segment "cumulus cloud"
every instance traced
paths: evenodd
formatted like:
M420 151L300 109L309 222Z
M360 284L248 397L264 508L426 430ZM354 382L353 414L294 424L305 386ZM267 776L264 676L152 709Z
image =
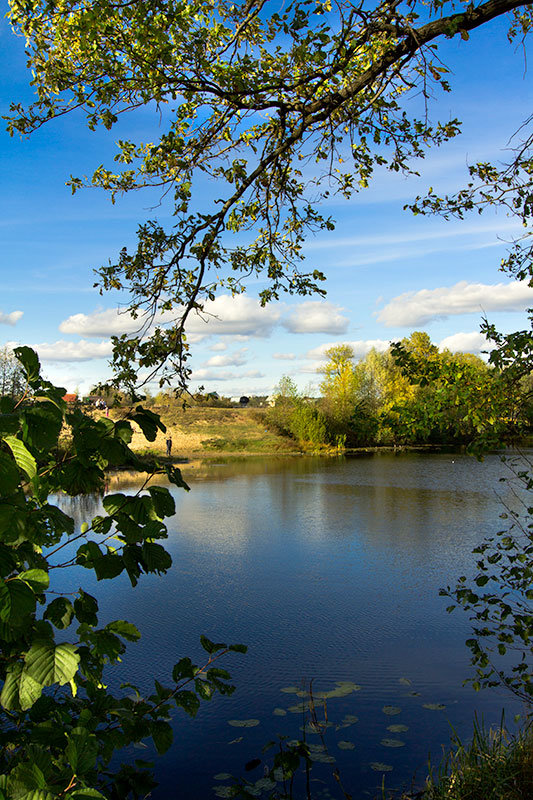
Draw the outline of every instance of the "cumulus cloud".
M353 349L355 359L358 360L364 358L370 350L375 349L381 352L387 350L390 344L390 340L373 339L373 340L340 341L325 343L308 351L305 356L308 359L320 361L326 358L325 353L329 348L343 344L349 345ZM308 371L306 368L304 371Z
M325 301L308 301L300 304L283 319L282 324L290 333L317 333L340 334L344 333L348 327L349 319L341 314L341 308Z
M193 371L192 380L197 381L208 381L212 382L219 381L241 380L244 378L260 378L265 377L264 374L256 370L251 370L243 373L224 370L214 370L206 368L201 368Z
M75 342L60 340L53 343L44 343L32 345L42 360L53 362L65 362L88 361L94 359L104 358L110 356L112 351L112 346L110 341L104 341L98 342L83 340Z
M440 350L448 349L452 352L471 353L479 355L484 351L490 351L493 347L483 334L479 332L471 332L467 333L461 332L449 336L443 339L438 346Z
M186 329L189 340L196 340L211 335L236 335L242 337L269 337L282 313L273 307L261 307L258 300L242 295L235 296L221 295L214 300L205 302L203 312L193 314L187 319ZM96 311L90 314L81 313L70 316L59 325L60 331L64 333L93 337L107 336L134 333L144 324L141 316L135 320L130 314L113 309L103 311ZM155 318L155 324L167 325L179 317L180 309L170 312L166 312Z
M221 295L214 300L206 302L202 313L192 315L187 322L187 332L200 333L208 335L232 335L258 337L268 337L279 320L281 312L272 306L261 307L258 300L242 295L233 296L229 295Z
M0 324L4 324L8 325L13 326L21 319L23 315L23 311L17 310L19 311L15 311L8 313L4 313L0 311Z
M377 315L378 320L389 327L423 325L433 320L444 319L452 315L486 311L523 311L526 306L533 304L533 290L526 281L489 285L462 281L451 287L442 287L431 290L425 289L415 292L406 292L392 299Z
M90 314L77 313L71 316L59 324L59 329L62 333L71 334L78 334L83 336L96 337L126 334L136 332L143 323L140 319L134 320L130 314L114 309L109 309L104 311L96 311Z
M283 360L294 360L296 356L295 355L294 353L273 353L272 356L274 359Z
M230 355L223 355L211 356L205 364L206 367L215 367L238 366L243 365L246 361L246 356L247 348L241 348L240 350Z
M227 348L227 344L224 342L219 341L211 346L210 350L214 352L225 351Z

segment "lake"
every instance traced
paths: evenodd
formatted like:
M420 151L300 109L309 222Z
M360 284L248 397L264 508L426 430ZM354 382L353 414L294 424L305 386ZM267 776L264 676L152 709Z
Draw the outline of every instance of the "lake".
M252 773L245 773L244 764L261 754L262 746L279 735L300 739L305 724L309 741L320 747L322 738L309 727L309 714L287 710L302 701L293 692L311 686L314 693L337 690L326 702L328 726L323 732L324 753L336 762L317 764L312 771L313 798L343 797L331 774L338 767L344 787L355 798L372 798L380 789L383 774L388 788L403 788L424 781L429 756L437 764L453 730L468 739L475 711L489 725L498 725L504 705L509 723L520 708L503 692L475 692L461 683L469 673L468 620L464 612L445 613L449 602L438 594L440 588L473 571L472 547L501 527L502 500L508 500L509 488L497 480L506 471L496 454L479 463L465 454L441 453L388 453L336 458L304 457L231 459L183 468L192 491L173 490L178 511L169 524L167 547L173 558L173 568L166 577L144 576L133 590L124 575L110 582L86 583L87 571L64 580L97 591L104 618L125 618L142 630L141 642L130 646L123 663L110 678L110 684L128 680L150 689L152 676L169 686L171 666L185 654L198 663L203 656L198 641L201 632L216 641L243 642L250 648L246 656L235 654L224 661L237 687L235 694L204 703L195 721L176 715L174 747L157 762L155 799L202 800L224 794L227 781L213 777L227 772L254 780L263 776L263 763ZM97 500L72 498L69 509L81 522L97 511ZM150 758L151 748L131 751L129 757ZM236 727L228 721L256 719L253 727ZM316 700L318 718L324 719L323 701ZM119 490L128 490L127 477Z

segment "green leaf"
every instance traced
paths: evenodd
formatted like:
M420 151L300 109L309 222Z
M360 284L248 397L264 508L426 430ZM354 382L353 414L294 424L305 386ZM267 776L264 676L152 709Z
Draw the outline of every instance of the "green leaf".
M155 511L158 517L161 518L173 516L176 512L175 501L167 488L157 486L149 487L148 489L153 501Z
M228 650L232 652L236 652L244 654L248 653L247 652L248 648L246 645L242 644L231 644L233 645L229 645Z
M96 625L98 622L97 614L98 610L98 604L96 599L92 596L79 588L79 597L74 600L74 612L77 618L80 623L85 623L89 625Z
M125 508L128 498L124 494L120 493L107 495L103 500L102 504L106 512L111 516L117 513Z
M77 670L80 658L73 644L65 643L57 645L48 641L34 643L25 657L25 672L42 685L47 686L55 684L63 685L71 681Z
M48 605L44 613L43 618L50 621L57 629L65 629L70 625L74 615L74 609L71 602L67 598L61 597L57 597Z
M27 449L23 442L14 436L8 436L4 438L4 440L11 450L18 467L24 472L30 480L36 476L37 472L37 467L35 459Z
M20 482L20 474L14 461L7 453L0 451L0 495L6 496L15 492Z
M180 469L176 467L172 467L168 466L166 472L169 482L176 486L190 492L190 488L183 478Z
M118 576L124 569L124 562L122 557L110 552L94 562L94 569L98 580L108 579L112 579Z
M12 434L16 434L19 429L19 415L15 413L0 413L0 435L2 436Z
M57 441L63 422L63 417L61 412L52 402L44 401L24 409L22 416L22 431L24 440L30 445L42 451L49 451L57 445Z
M155 572L159 574L166 572L172 566L172 559L169 553L161 545L150 542L144 542L142 546L142 555L145 567L148 572Z
M79 726L72 729L67 738L67 744L65 751L68 761L75 774L83 774L94 768L99 748L98 739L85 728Z
M170 747L173 741L173 733L172 728L169 723L162 720L156 720L150 722L149 726L151 735L159 755L163 755Z
M5 709L9 710L29 710L42 694L42 684L31 675L27 673L21 663L16 663L9 668L7 672L5 681L0 698L0 702Z
M188 715L194 717L197 713L200 706L200 701L194 692L183 690L174 695L174 699L177 706L183 708Z
M137 641L141 636L140 632L132 623L122 620L117 620L106 625L105 630L108 630L116 634L129 641Z
M36 352L32 349L26 346L15 347L13 351L17 359L22 365L28 381L34 381L39 377L40 371L40 363Z
M161 421L160 416L146 409L141 406L137 406L136 413L132 414L130 418L139 425L146 439L151 442L156 440L158 429L165 433L166 427Z
M49 575L44 569L31 569L21 573L16 577L28 584L35 592L40 593L44 592L49 586Z
M21 620L34 612L36 603L36 599L34 593L26 583L18 578L14 578L7 581L0 580L0 619L10 625L17 626L21 623Z
M0 544L0 576L4 577L9 575L13 570L15 566L16 562L14 555L11 549L4 544Z
M190 658L184 656L179 662L174 665L172 673L172 680L176 683L180 680L185 678L187 679L193 677L197 674L197 668L192 663Z
M202 647L208 654L212 654L220 650L227 648L227 645L224 643L214 643L204 635L200 635L200 642Z

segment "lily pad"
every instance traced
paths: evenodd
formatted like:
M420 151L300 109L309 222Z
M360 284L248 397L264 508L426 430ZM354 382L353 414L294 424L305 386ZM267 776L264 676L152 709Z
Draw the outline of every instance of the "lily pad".
M300 726L300 730L308 734L322 734L326 728L329 728L333 726L333 722L326 722L324 721L317 723L310 721L303 726Z
M310 707L308 702L304 700L304 702L299 703L289 707L288 711L292 713L301 713L309 710Z
M339 731L346 728L351 727L351 724L353 723L346 722L344 723L342 723L335 726L335 731Z
M399 678L399 683L403 685L412 685L412 681L409 679L404 677L400 677L402 678Z
M405 742L397 739L387 738L381 739L381 745L392 748L397 748L405 746Z
M275 707L273 711L273 715L280 716L285 716L287 713L288 712L284 709L279 707Z
M311 759L316 762L323 763L335 763L336 760L335 757L326 753L311 753Z
M375 771L384 772L389 772L393 770L393 766L380 762L371 762L370 765L371 769Z
M423 707L430 710L443 710L447 707L443 704L439 703L424 703Z
M355 749L355 745L353 742L349 741L345 741L341 740L337 744L340 749L345 750L353 750Z
M292 694L292 693L296 694L300 691L301 691L299 687L293 686L289 686L287 687L281 688L280 692L285 693Z
M359 719L356 715L348 714L346 715L345 715L342 721L343 722L353 724L351 723L355 723L359 721Z
M387 730L394 733L398 733L405 732L409 730L408 726L401 724L391 724L393 725L387 726Z
M214 780L223 781L230 779L232 776L228 773L220 773L214 776Z
M411 691L407 693L407 696L415 697L420 696L421 693L417 691Z
M273 782L269 777L266 776L256 781L254 785L256 789L265 790L269 790L274 789L276 785L274 780Z
M234 727L249 728L254 727L260 724L260 721L257 719L248 719L244 720L229 720L228 723L229 725Z
M382 707L382 712L387 715L392 716L396 715L400 713L401 713L401 708L396 706L388 705L386 705Z
M243 737L242 736L234 739L227 743L230 744L239 743L243 741Z
M214 786L213 789L214 792L217 797L226 798L230 798L234 796L233 791L233 787L221 785L222 786Z

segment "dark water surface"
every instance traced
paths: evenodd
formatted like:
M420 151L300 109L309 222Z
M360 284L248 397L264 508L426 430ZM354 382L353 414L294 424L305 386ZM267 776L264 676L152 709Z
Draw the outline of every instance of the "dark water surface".
M128 680L150 689L152 675L169 686L171 666L184 654L200 660L199 636L202 632L214 640L247 643L249 654L232 656L224 662L238 688L233 696L204 703L195 721L176 714L174 747L156 763L160 787L153 794L154 799L207 800L224 781L213 779L219 773L244 774L244 763L261 754L261 747L279 734L300 739L303 714L283 711L302 701L282 688L312 686L315 692L334 689L337 682L350 681L362 688L326 701L329 726L323 738L335 764L318 764L313 770L313 797L342 796L330 774L337 766L346 789L355 798L375 797L383 775L369 766L376 762L387 764L386 785L392 789L424 781L429 751L437 763L453 728L467 739L475 711L489 724L497 724L505 704L509 721L518 709L503 693L476 693L461 684L468 673L468 620L462 611L446 614L447 601L437 595L440 587L473 570L472 548L486 535L500 529L501 498L510 490L497 480L505 471L496 454L479 463L467 455L415 453L325 459L314 457L234 460L184 471L193 491L175 491L177 515L169 524L168 548L175 564L166 577L145 576L134 590L125 577L97 585L103 616L131 620L143 631L140 643L132 646L110 683ZM227 724L232 720L259 719L257 726L243 729ZM96 512L78 503L80 521ZM150 758L152 750L132 750L133 757ZM392 717L382 711L385 705L402 709ZM404 746L387 747L382 739L400 740ZM407 731L389 732L389 725L407 725ZM261 778L262 765L247 778ZM320 737L310 732L309 742L320 743ZM73 577L74 587L89 573ZM440 709L424 708L424 704L446 706Z

